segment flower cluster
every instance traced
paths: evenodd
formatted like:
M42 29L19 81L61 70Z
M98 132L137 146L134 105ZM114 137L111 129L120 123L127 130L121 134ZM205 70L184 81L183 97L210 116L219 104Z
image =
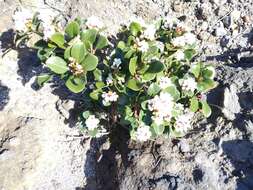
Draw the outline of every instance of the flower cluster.
M193 58L196 54L196 37L182 22L169 17L147 24L141 19L134 20L122 29L117 42L109 52L109 43L107 37L100 33L105 27L98 17L92 16L86 19L75 19L62 28L57 14L48 10L40 10L33 16L28 10L16 11L13 17L16 28L23 35L33 33L42 37L35 45L38 50L38 56L50 72L37 77L38 84L42 85L56 75L62 79L69 90L74 93L79 93L83 96L85 110L80 117L80 122L83 129L92 137L98 137L115 127L123 126L129 129L132 139L143 142L163 135L173 137L180 137L193 127L192 122L196 112L200 112L206 117L210 116L211 110L207 102L202 95L217 85L214 80L215 72L213 67L200 62L193 63Z

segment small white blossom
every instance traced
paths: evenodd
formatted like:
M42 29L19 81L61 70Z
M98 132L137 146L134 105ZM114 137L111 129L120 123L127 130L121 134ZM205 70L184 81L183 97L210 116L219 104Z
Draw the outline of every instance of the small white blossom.
M157 117L162 117L163 119L164 120L169 121L171 118L172 111L174 106L174 104L172 96L168 93L161 93L159 96L157 95L152 99L148 101L148 109L153 112L153 114Z
M143 40L143 41L138 42L138 44L137 44L139 48L140 51L143 52L147 52L149 48L149 44L147 42Z
M165 44L159 41L156 41L156 45L161 52L165 51L164 50L165 45L164 47L164 45Z
M94 84L90 84L89 87L91 90L95 88Z
M96 16L92 16L88 18L86 24L88 28L93 28L102 29L104 26L103 22L97 17Z
M180 37L173 38L172 41L171 41L174 46L178 47L182 47L186 45L186 42L184 36L178 36Z
M171 78L165 77L161 77L159 80L159 87L162 89L164 89L170 86L173 86L173 84L171 80Z
M137 128L137 132L136 130L135 136L138 141L142 141L143 142L149 140L151 138L152 134L150 130L150 127L146 125L143 124L141 125Z
M28 31L31 26L32 23L33 13L31 12L27 9L20 9L22 10L15 11L15 12L12 18L13 18L14 22L14 26L17 31L26 32Z
M116 69L120 68L120 66L122 62L120 58L115 58L111 67L112 69Z
M146 39L150 40L154 40L155 38L156 30L155 25L151 24L152 25L148 25L146 29L145 29L143 34Z
M179 83L181 86L183 91L187 91L194 92L194 91L197 87L197 84L194 78L190 77L189 77L185 79L181 79L180 78Z
M116 102L118 98L118 95L114 92L110 91L108 92L104 92L102 93L103 103L105 106L110 105L111 102Z
M176 131L183 133L187 132L188 130L192 128L191 122L194 115L195 114L189 111L186 111L185 113L181 115L176 118L175 127Z
M86 119L85 123L88 129L89 130L93 130L97 128L98 128L99 121L100 120L96 118L95 115L91 115Z
M109 74L106 80L106 83L109 85L113 83L113 79L112 74Z
M184 34L184 37L187 44L192 45L196 42L196 36L192 33L188 32Z
M176 59L179 61L184 60L185 59L185 55L183 50L176 50L178 51L174 54Z
M179 22L179 20L170 16L166 16L165 20L164 21L164 27L169 29L173 28L173 26Z
M119 77L118 80L119 84L124 84L125 82L125 78L123 77Z

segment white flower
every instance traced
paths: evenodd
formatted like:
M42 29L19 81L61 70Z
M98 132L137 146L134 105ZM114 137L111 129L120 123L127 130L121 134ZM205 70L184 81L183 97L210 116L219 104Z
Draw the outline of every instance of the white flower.
M95 88L94 84L90 84L89 87L91 90Z
M161 93L159 96L157 95L152 99L148 101L148 109L154 113L155 117L162 117L163 119L164 120L169 121L171 118L172 111L174 106L174 104L172 96L168 93Z
M146 125L142 124L137 128L137 130L135 134L136 139L143 142L149 140L151 138L152 134L150 130L150 127Z
M46 41L52 37L52 36L56 31L54 26L52 25L44 25L43 28L43 35L44 33L43 39Z
M53 11L49 9L40 9L39 12L38 19L42 21L44 24L43 23L43 27L45 23L45 25L51 25L56 17L57 15L58 14Z
M30 27L31 27L32 23L33 14L27 9L20 9L22 10L15 11L14 16L13 14L14 26L17 31L27 32Z
M192 33L188 32L184 34L184 37L187 44L192 45L196 42L196 36Z
M109 85L113 83L113 79L112 74L109 74L106 80L106 83Z
M164 50L164 46L165 47L163 43L159 41L156 41L156 45L161 52L165 51Z
M185 59L185 55L183 50L176 50L178 51L174 54L176 59L179 61L184 60Z
M184 36L178 36L180 37L173 38L172 41L171 41L174 46L178 47L182 47L186 45L186 42Z
M179 22L178 19L174 18L170 16L166 16L164 23L164 27L169 29L173 28L173 26Z
M189 111L186 111L185 113L181 115L176 118L175 127L176 131L183 133L187 132L188 130L192 128L191 123L192 119L194 115L194 113Z
M179 83L181 86L183 91L187 91L194 92L194 91L197 87L197 84L194 78L190 77L189 77L185 79L181 79L180 78Z
M120 68L120 66L122 62L120 58L115 58L111 67L112 69L116 69Z
M143 40L143 41L138 42L138 44L137 44L139 48L140 51L143 52L147 52L149 48L149 44L147 42Z
M98 128L99 120L100 119L97 119L94 115L90 115L86 120L85 123L88 129L89 130L93 130L97 128Z
M93 28L102 29L104 26L103 22L97 17L96 16L92 16L88 18L86 24L88 28Z
M151 25L153 24L149 25L148 25L146 29L145 29L143 34L146 39L150 40L154 40L155 38L156 30L155 25Z
M159 80L159 87L162 89L164 89L170 86L173 86L173 84L171 80L171 78L165 77L161 77Z
M110 105L111 102L116 102L118 98L118 95L114 92L110 91L108 92L104 92L102 93L103 103L105 106Z

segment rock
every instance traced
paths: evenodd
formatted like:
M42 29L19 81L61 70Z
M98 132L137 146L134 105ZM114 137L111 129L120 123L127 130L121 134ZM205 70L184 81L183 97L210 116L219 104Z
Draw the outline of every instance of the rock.
M224 25L221 25L215 29L215 34L217 37L221 37L226 35L227 33L227 32L223 26Z
M237 95L237 89L235 85L233 84L229 87L231 88L226 88L224 92L223 113L226 118L230 120L234 120L236 118L236 114L238 114L239 113L241 109L239 101L239 97Z
M190 151L190 147L188 142L186 141L188 140L183 139L179 142L180 150L184 153L189 152Z
M230 37L228 36L223 36L220 41L220 45L223 47L227 47L228 43L229 45Z

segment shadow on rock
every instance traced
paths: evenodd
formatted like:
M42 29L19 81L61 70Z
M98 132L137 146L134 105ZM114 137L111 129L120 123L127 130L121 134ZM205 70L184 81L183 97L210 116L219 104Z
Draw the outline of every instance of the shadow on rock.
M2 84L0 80L0 111L4 109L4 108L7 104L9 101L9 92L10 90L7 86L3 85Z
M253 189L253 145L252 141L246 140L233 140L229 141L226 141L222 143L222 147L223 151L227 156L233 165L234 169L234 171L232 172L234 176L238 177L236 190L249 190Z
M117 125L114 129L110 135L109 139L105 137L98 139L92 139L90 143L90 149L87 153L87 157L86 162L84 168L84 172L87 179L87 185L83 188L76 188L76 190L113 190L119 190L119 185L120 177L125 170L128 166L128 156L129 151L127 141L128 143L129 137L128 132L123 128Z

